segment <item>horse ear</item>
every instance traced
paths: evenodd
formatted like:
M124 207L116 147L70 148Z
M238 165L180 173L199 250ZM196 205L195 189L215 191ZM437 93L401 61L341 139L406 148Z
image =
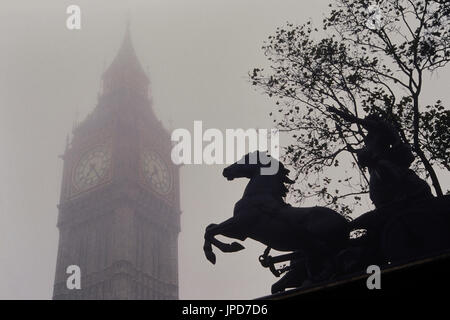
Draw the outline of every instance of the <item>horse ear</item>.
M258 156L258 161L261 163L264 163L263 167L264 166L270 166L271 161L272 161L271 157L266 150L262 151L257 150ZM263 162L262 161L262 159L264 159L269 162L266 164Z
M254 151L247 154L250 156L251 155L256 155L257 159L259 158L260 152L257 150Z
M280 172L284 175L287 175L290 171L291 170L287 169L283 166L282 168L282 172Z
M260 150L256 151L258 154L259 155L264 155L268 157L270 157L270 155L266 152L268 151L258 151Z
M284 176L283 182L290 184L296 183L295 182L295 181L290 179L290 178L286 176L285 178Z

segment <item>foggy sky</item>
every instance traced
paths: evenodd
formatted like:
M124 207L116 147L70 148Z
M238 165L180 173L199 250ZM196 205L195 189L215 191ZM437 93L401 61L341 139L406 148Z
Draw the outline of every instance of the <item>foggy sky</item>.
M280 26L287 22L300 23L311 17L318 25L330 1L268 0L148 0L120 1L102 0L44 1L2 0L0 4L0 280L0 299L50 299L52 295L58 239L56 222L63 161L57 157L63 153L66 138L75 120L81 121L96 105L102 73L113 59L122 41L127 15L131 16L131 30L134 46L141 63L149 73L154 110L167 128L193 128L193 120L202 120L205 128L271 128L271 120L268 115L275 103L254 90L249 83L247 74L253 67L265 65L266 60L261 49L262 42ZM181 232L179 240L179 275L180 299L201 299L252 298L269 294L271 284L276 280L268 270L260 267L257 259L265 247L250 240L243 242L247 249L238 253L226 254L217 251L217 262L214 267L203 257L202 244L204 228L210 223L222 221L231 216L234 203L241 198L246 180L227 182L221 175L223 166L189 165L181 168ZM434 74L425 86L425 97L429 102L439 99L448 105L450 97L448 72L441 71ZM80 5L82 13L82 29L78 31L66 30L66 7L71 4ZM449 173L440 176L443 188L449 189Z

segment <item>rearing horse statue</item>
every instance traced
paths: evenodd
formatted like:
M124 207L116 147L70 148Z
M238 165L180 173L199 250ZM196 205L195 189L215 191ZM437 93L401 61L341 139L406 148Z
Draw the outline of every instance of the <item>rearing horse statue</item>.
M242 198L235 204L233 216L220 224L211 224L206 228L205 235L204 252L207 259L215 265L216 257L212 249L212 244L223 252L236 252L245 248L238 242L224 243L215 238L217 234L243 241L248 237L279 251L293 252L300 258L291 260L291 270L280 280L272 286L272 292L282 291L286 288L300 286L306 279L312 282L329 279L333 271L333 257L346 246L349 236L348 220L333 210L325 207L314 207L296 208L285 203L284 198L288 191L286 184L294 183L287 175L290 171L284 167L282 163L264 153L256 152L245 155L243 159L229 166L223 170L223 176L229 180L244 177L250 179ZM278 170L275 174L262 174L262 168L273 167L275 160ZM263 156L271 162L261 161Z

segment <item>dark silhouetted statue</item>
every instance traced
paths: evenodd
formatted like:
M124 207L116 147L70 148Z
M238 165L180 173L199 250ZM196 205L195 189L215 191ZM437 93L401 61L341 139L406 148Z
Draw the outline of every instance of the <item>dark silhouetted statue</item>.
M371 114L362 119L331 107L327 109L345 121L362 126L367 132L364 137L364 145L360 150L349 150L356 153L359 164L363 167L367 167L370 175L369 186L369 196L377 209L362 215L349 224L354 228L365 228L368 232L364 238L366 242L363 247L366 255L357 257L360 267L372 263L383 265L389 262L400 262L409 260L450 249L450 196L434 198L428 184L409 168L414 159L410 146L402 140L397 129L388 120L377 114Z
M408 168L414 160L410 146L402 141L398 132L390 122L375 114L371 114L363 119L358 118L346 112L341 111L330 106L328 110L334 113L345 121L361 125L367 132L364 138L364 147L358 150L352 149L348 151L356 153L360 167L367 167L370 175L369 188L370 197L372 201L377 208L391 204L395 202L408 200L408 199L431 198L432 194L429 186L424 180L420 179L414 171Z
M206 227L204 249L205 255L210 262L215 263L216 257L212 250L212 244L224 252L234 252L244 249L242 245L236 242L230 244L224 243L215 238L216 234L228 237L243 240L250 238L260 242L275 250L292 252L287 256L291 262L290 269L283 278L272 287L272 292L281 291L288 287L300 286L306 280L313 282L328 279L334 274L334 255L345 247L348 240L348 222L344 217L329 208L321 207L295 208L285 203L283 199L289 189L284 185L294 183L287 176L289 171L275 159L263 153L256 152L248 154L242 159L224 169L223 174L228 180L244 177L250 179L242 198L235 204L233 217L219 224L212 224ZM273 166L275 160L279 166L276 175L261 174L261 168ZM267 254L261 260L262 264L266 263L272 265ZM269 163L261 161L262 156L269 158Z
M224 169L223 174L228 180L244 177L250 179L242 198L235 204L233 216L222 223L209 225L205 232L204 252L208 260L214 264L216 260L212 245L224 252L236 252L245 248L237 242L225 243L216 239L217 234L243 241L248 237L264 244L268 247L259 258L261 265L269 269L276 276L285 275L272 286L272 293L283 291L287 288L305 286L345 276L351 273L364 272L368 265L375 264L383 267L393 263L400 263L450 250L450 195L433 198L428 184L409 169L414 157L408 145L402 142L396 129L385 120L375 115L360 119L331 107L329 110L348 122L357 123L367 130L364 140L365 145L361 149L349 151L356 152L360 166L368 168L370 175L370 196L376 208L349 222L335 211L325 207L296 208L285 203L284 198L288 191L286 185L294 182L286 176L289 172L282 163L263 152L249 153L240 160ZM350 230L365 229L365 235L356 239L350 239ZM277 167L275 174L263 174L264 169ZM269 255L271 248L284 253L274 257ZM290 263L279 268L279 264L286 261Z

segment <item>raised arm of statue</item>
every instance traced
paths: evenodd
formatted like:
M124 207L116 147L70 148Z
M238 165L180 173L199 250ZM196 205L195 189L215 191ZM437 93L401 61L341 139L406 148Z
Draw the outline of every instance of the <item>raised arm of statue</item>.
M327 110L337 115L345 121L352 123L358 124L362 126L367 130L374 129L378 128L378 123L375 121L367 119L368 118L362 119L357 117L350 113L346 112L344 112L333 107L327 107Z
M349 113L341 111L336 108L332 107L327 107L327 110L335 114L344 120L348 122L355 123L358 118Z

